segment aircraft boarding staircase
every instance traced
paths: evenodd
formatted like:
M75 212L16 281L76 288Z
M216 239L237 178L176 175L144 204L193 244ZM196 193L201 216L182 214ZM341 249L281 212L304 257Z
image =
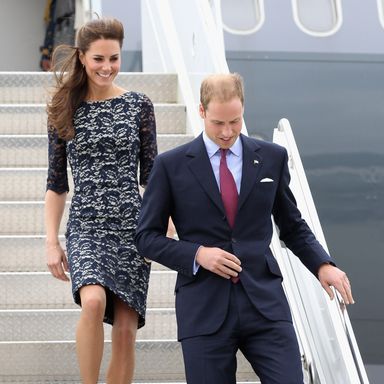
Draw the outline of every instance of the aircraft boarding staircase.
M79 382L74 339L79 310L73 303L69 285L55 279L49 274L45 265L43 207L47 161L47 150L45 102L51 75L46 73L0 73L0 313L0 383ZM290 303L302 353L306 383L346 384L369 383L367 378L347 314L340 299L331 303L316 280L284 246L275 233L271 246L285 276L284 287ZM136 382L168 383L185 381L180 347L176 340L176 330L173 292L175 273L154 263L151 273L147 325L138 332ZM157 119L159 152L193 139L193 135L187 134L185 128L186 115L185 106L177 102L177 75L122 73L117 80L125 88L144 92L153 100ZM304 217L324 246L326 245L291 129L288 120L282 119L274 133L274 141L287 147L292 180L291 186ZM257 379L242 355L239 360L238 380L255 384ZM106 349L102 369L103 379L110 350L110 327L105 325Z
M43 206L47 173L47 141L45 103L52 74L38 72L34 73L0 73L0 332L0 383L79 383L79 378L74 339L79 310L72 300L70 284L54 279L47 270L45 262ZM147 325L138 332L135 383L166 383L185 382L184 371L180 346L176 339L176 329L173 293L176 273L154 263L152 268L148 301ZM178 103L177 90L178 76L171 74L120 73L117 82L124 88L146 93L154 103L157 124L159 151L164 151L192 139L193 135L186 133L186 110L184 105ZM257 383L257 379L247 362L242 358L239 363L239 380L249 383ZM105 325L106 344L101 379L105 378L106 364L110 355L110 325ZM65 228L65 219L61 228L62 241Z

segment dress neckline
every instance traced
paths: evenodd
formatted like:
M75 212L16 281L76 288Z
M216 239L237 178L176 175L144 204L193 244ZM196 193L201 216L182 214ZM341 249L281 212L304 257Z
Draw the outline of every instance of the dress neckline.
M87 104L100 103L106 102L121 98L130 93L130 91L124 91L124 92L118 95L104 99L98 100L84 100L83 102Z

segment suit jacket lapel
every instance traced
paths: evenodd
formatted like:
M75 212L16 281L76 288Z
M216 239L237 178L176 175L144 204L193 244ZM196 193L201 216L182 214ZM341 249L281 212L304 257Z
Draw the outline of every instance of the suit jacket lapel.
M206 193L216 206L225 214L224 208L219 190L212 168L203 140L202 135L200 135L194 140L190 143L190 146L186 153L188 165L201 187Z
M240 193L238 205L238 210L240 210L242 206L245 202L257 179L258 174L261 169L262 165L262 158L258 151L260 147L256 142L241 134L242 143L243 147L243 158L242 175Z

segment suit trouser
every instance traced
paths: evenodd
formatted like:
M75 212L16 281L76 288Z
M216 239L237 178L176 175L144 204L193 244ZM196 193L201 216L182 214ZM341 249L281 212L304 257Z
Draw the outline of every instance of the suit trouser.
M187 382L189 384L236 384L236 351L240 349L263 384L303 384L303 378L300 354L295 332L291 322L283 321L271 321L262 316L255 308L250 301L240 282L236 284L232 284L229 307L226 319L220 329L214 334L183 339L182 346Z

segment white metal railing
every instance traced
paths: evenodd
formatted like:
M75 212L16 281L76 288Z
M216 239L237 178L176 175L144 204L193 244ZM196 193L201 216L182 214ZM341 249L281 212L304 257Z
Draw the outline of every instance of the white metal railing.
M219 0L197 0L191 1L169 0L142 0L142 22L143 72L156 72L177 73L179 85L179 98L187 107L187 130L196 136L202 132L202 122L198 113L199 97L199 90L202 79L210 73L225 73L229 72L225 56L222 24ZM246 129L244 124L244 134Z
M347 311L339 295L335 294L335 298L332 302L316 279L312 275L290 251L281 244L276 233L271 244L278 262L283 266L282 271L285 276L284 285L291 307L296 329L303 348L304 355L310 359L309 364L316 362L316 366L312 368L318 380L312 382L326 384L346 384L369 383L354 335ZM288 119L282 119L274 131L273 141L285 147L288 151L291 180L290 186L294 194L303 217L306 221L323 247L328 250L321 226L290 125Z
M98 15L101 16L102 12L101 5L101 0L75 0L75 21L74 26L75 30L76 30L85 23Z

